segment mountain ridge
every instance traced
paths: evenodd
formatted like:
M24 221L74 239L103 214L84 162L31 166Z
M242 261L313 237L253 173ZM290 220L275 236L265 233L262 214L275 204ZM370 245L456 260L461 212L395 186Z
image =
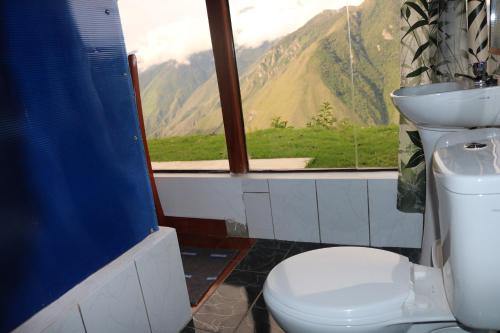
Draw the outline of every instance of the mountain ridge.
M399 86L399 42L393 38L398 35L399 10L393 8L384 1L376 0L365 0L361 6L349 8L349 23L346 8L322 11L299 29L275 41L263 43L258 49L243 48L236 50L240 79L240 84L246 131L269 128L273 118L278 117L288 121L290 126L305 127L324 101L332 105L335 118L364 126L395 123L398 116L389 98L389 92ZM191 55L188 64L180 64L170 61L153 67L140 74L147 136L156 138L181 135L218 133L223 131L217 83L211 50ZM350 27L351 44L349 44L349 31ZM350 89L353 82L355 89Z

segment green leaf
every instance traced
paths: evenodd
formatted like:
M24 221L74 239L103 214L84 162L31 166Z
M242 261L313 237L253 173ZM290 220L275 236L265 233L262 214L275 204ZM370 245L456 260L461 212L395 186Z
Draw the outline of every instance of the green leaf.
M423 19L428 20L428 17L424 10L415 3L410 1L408 1L403 4L405 5L412 8L414 10L420 15Z
M408 131L406 132L413 144L419 148L423 148L420 136L418 132L419 131Z
M404 39L407 35L415 30L420 27L428 25L428 20L423 19L418 21L409 28L408 30L401 39Z
M417 166L425 161L423 150L419 150L413 154L410 158L408 162L405 167L406 168L413 168Z
M407 20L408 18L409 20L409 18L411 15L411 11L409 7L406 7L406 12L405 12Z
M406 75L407 78L416 77L427 71L429 68L427 66L423 66L411 72Z
M426 42L418 47L414 55L414 57L412 61L412 63L419 58L420 55L430 46L430 42Z
M427 0L419 0L420 2L428 13L429 9L429 8Z
M488 43L488 38L486 38L478 47L476 51L476 54L480 53L481 51L487 47Z

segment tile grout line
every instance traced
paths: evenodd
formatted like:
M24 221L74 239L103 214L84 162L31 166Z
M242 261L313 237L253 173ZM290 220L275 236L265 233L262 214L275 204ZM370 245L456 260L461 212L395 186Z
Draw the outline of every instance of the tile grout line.
M322 242L321 226L320 221L319 205L318 198L318 191L317 180L314 180L316 205L317 219L318 226L319 240L320 245Z
M262 294L262 290L261 288L258 294L247 310L244 314L242 318L238 323L236 326L235 330L232 332L237 332L243 322L246 318L248 314L252 311L259 298Z
M84 330L85 333L87 333L88 332L85 322L83 318L83 315L80 304L77 304L77 308L80 315L80 319L81 319Z
M371 226L370 209L370 205L369 188L369 184L368 180L364 180L366 181L366 192L367 204L368 222L368 243L370 248L372 246L371 235Z
M134 259L134 266L140 289L142 298L144 304L146 315L148 321L149 329L150 327L150 332L153 332L150 319L149 312L146 303L143 289L137 266L137 263Z
M271 222L273 230L273 236L275 241L276 239L276 233L274 223L274 218L272 205L271 192L270 188L271 188L269 181L268 179L267 181L268 189L269 203L271 215Z

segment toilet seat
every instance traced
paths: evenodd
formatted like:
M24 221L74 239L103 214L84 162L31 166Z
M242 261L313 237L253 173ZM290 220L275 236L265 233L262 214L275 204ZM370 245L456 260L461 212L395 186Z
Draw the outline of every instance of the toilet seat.
M387 321L401 316L402 305L410 294L410 264L408 258L386 251L371 248L353 247L334 247L307 252L290 258L275 267L268 276L264 287L266 302L272 302L279 310L291 313L297 312L302 317L308 317L315 322L319 321L331 325L361 325Z

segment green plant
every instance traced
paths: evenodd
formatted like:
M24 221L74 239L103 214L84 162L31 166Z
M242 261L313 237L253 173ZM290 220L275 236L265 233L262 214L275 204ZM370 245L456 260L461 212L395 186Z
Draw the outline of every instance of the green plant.
M333 115L333 109L330 103L328 102L323 102L317 115L316 115L312 117L310 122L307 123L307 127L315 127L332 128L337 121L337 120Z
M400 167L400 174L401 178L398 184L398 194L397 205L398 209L407 212L422 212L425 207L425 195L426 177L425 160L422 142L420 137L418 131L406 131L407 134L415 148L413 154L405 165L401 160Z
M287 128L288 121L280 119L282 118L278 116L279 117L276 117L272 118L271 124L271 128Z
M421 164L425 162L424 155L423 147L420 136L418 132L419 131L407 131L407 133L411 141L417 148L413 155L410 157L406 165L405 164L405 168L414 168Z

